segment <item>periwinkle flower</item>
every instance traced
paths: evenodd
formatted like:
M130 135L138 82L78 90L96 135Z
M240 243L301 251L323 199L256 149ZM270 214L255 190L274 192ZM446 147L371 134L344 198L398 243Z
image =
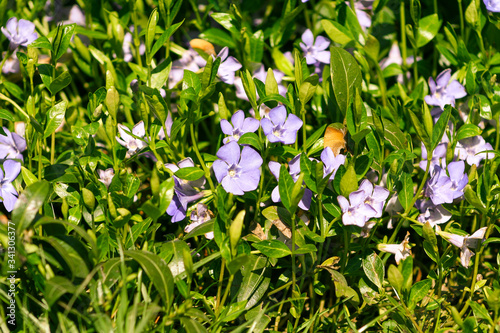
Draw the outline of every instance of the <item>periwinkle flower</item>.
M2 72L4 75L20 73L20 64L18 59L16 55L16 51L14 51L5 61L4 65L2 68ZM7 52L3 52L2 54L2 58L6 57L7 56Z
M0 167L0 202L3 202L4 206L7 211L12 211L17 200L18 193L17 192L12 184L19 174L21 169L21 163L13 160L6 160L3 164L3 171Z
M291 144L295 143L297 131L301 128L303 124L302 120L293 114L289 114L288 118L285 106L281 105L270 110L269 119L264 117L261 121L261 125L264 133L267 137L269 141L273 143L278 142L285 144Z
M326 147L321 154L321 161L323 162L324 166L324 177L325 177L331 173L332 173L329 179L332 180L334 179L336 173L340 166L344 164L346 159L345 155L339 154L336 157L333 152L333 151L330 147Z
M231 141L237 142L242 135L246 133L258 131L257 130L260 124L259 121L253 118L249 117L245 118L244 112L241 109L232 115L231 119L232 125L226 119L222 119L220 124L223 133L230 136L223 139L224 144L225 144Z
M293 181L296 182L299 176L301 171L300 166L300 154L292 159L288 164L289 168L289 173L292 177ZM304 210L309 210L311 204L312 196L312 191L306 188L302 197L298 204L298 207ZM278 182L280 177L280 170L282 166L280 163L274 161L270 161L268 165L271 172L275 177ZM273 202L281 202L279 190L279 185L273 189L271 196Z
M447 142L442 142L444 143L439 143L433 151L429 171L432 172L435 166L440 166L444 168L446 164L446 156L448 144ZM426 170L427 166L427 158L428 156L426 148L422 142L421 147L422 159L419 164L419 165L422 170Z
M173 175L174 179L174 196L166 212L168 215L172 216L172 222L177 222L181 221L186 217L187 207L188 203L195 201L203 197L204 194L197 189L201 188L205 183L205 177L201 177L200 179L192 181L188 181ZM187 158L180 161L177 165L169 163L164 166L174 173L182 168L189 167L194 167L194 163L191 158Z
M494 12L499 13L500 11L500 1L498 0L483 0L487 10L491 12Z
M229 55L229 51L228 47L224 47L216 57L221 58L221 62L217 73L221 81L228 84L233 84L235 79L235 72L241 68L242 66L237 59Z
M479 166L481 160L487 157L491 158L494 155L486 153L480 153L487 150L494 150L491 144L486 142L482 136L476 136L460 140L457 144L455 150L456 155L458 155L458 159L466 161L470 166L474 165Z
M364 10L371 10L373 1L368 1L364 0L366 1L356 1L354 4L354 9L360 25L363 29L369 28L371 26L372 22L370 15Z
M249 146L245 146L241 152L240 147L235 141L231 141L220 148L216 154L219 159L213 163L213 170L218 181L229 194L242 195L246 192L255 190L258 186L261 174L260 167L263 161L259 153Z
M18 46L22 46L27 47L31 43L38 38L38 34L35 31L35 26L32 22L22 19L19 20L15 17L11 17L6 23L6 27L1 27L1 31L7 38L10 42L9 47L11 51L15 50Z
M99 181L101 182L108 188L111 183L114 176L114 170L113 168L109 168L105 170L98 170L99 177Z
M401 261L411 255L411 248L409 245L409 237L410 235L408 231L407 234L404 239L402 243L398 244L378 244L377 247L379 250L385 252L395 254L395 260L398 265L399 265Z
M479 229L471 235L466 236L462 236L446 232L441 231L438 229L437 233L444 237L446 239L452 244L458 247L461 251L460 255L460 259L462 266L467 268L470 263L470 258L476 254L469 249L476 249L484 239L487 228L488 227L484 227Z
M463 97L467 95L465 88L456 80L452 80L450 83L451 75L451 69L446 69L437 76L436 81L431 77L429 79L429 84L431 95L424 96L425 102L430 105L438 106L442 109L444 109L445 105L450 105L455 106L455 99Z
M417 200L416 207L420 210L421 214L417 218L419 222L424 223L429 222L432 227L437 226L435 225L445 223L451 219L452 214L448 211L441 205L434 205L431 200Z
M344 225L355 225L363 228L371 216L377 215L377 211L369 205L365 204L365 202L367 195L365 191L361 189L350 193L348 201L344 196L338 196L337 199L343 214L342 219Z
M168 85L169 89L173 89L179 81L183 80L184 70L188 70L193 72L197 72L200 69L206 65L206 62L194 49L190 48L182 54L182 56L180 59L173 61L171 70L169 76Z
M190 219L192 222L185 227L184 232L187 233L191 232L193 229L210 220L215 216L208 208L205 204L198 203L195 210L191 211ZM205 233L205 237L208 239L214 239L214 234L212 230L211 232Z
M300 46L305 55L307 64L311 65L319 63L330 64L330 51L327 50L331 42L326 38L322 36L317 36L316 41L311 31L312 30L307 29L302 36L302 41L300 44Z
M364 200L364 203L372 208L376 212L372 214L366 216L369 217L373 217L377 218L382 216L383 212L383 208L388 197L390 192L386 189L382 187L377 185L373 186L373 185L369 180L365 179L361 183L358 190L362 190L365 192L366 196Z
M426 196L430 197L434 205L438 205L444 203L452 203L454 199L461 197L464 193L463 190L468 182L468 176L464 174L465 166L464 161L450 162L447 168L450 176L446 175L446 170L439 166L435 166L431 178L428 182L425 192Z
M145 130L144 123L145 122L141 121L135 125L131 131L125 126L121 124L118 124L118 129L120 136L119 138L117 135L116 139L118 143L128 149L127 156L129 157L135 154L142 149L147 146L146 142L142 139L137 139L145 137ZM130 131L134 135L139 138L136 138L130 134Z
M11 133L7 128L3 127L3 131L5 132L6 136L0 134L0 159L18 159L22 161L23 157L22 153L26 148L26 140L21 136L16 133Z

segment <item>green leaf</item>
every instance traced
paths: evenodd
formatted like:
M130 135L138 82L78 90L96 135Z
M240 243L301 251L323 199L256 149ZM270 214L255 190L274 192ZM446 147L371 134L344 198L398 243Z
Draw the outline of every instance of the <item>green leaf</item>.
M32 184L25 189L20 195L17 200L12 213L12 221L17 222L17 236L21 235L24 230L28 228L35 218L38 211L43 205L49 193L49 183L44 180Z
M72 294L76 293L77 287L70 280L62 276L55 276L45 282L45 287L44 296L47 302L50 307L63 295L67 293Z
M484 214L488 213L487 212L486 206L484 204L480 199L477 194L472 188L469 184L465 186L464 192L464 196L467 202L480 211Z
M245 210L241 210L237 215L232 222L230 226L229 233L230 239L231 249L233 256L236 256L237 250L237 245L240 239L243 226L244 219L246 212Z
M423 18L419 20L418 36L417 41L417 47L419 48L425 45L433 39L437 34L441 26L442 21L439 19L438 14L433 14Z
M395 266L391 264L388 269L388 280L389 282L401 296L401 291L403 285L404 279L403 281L403 276L396 266Z
M164 44L173 34L183 23L184 19L182 21L172 25L166 30L164 31L160 37L154 44L152 48L150 53L150 57L153 58L154 56ZM160 87L155 87L158 88Z
M158 22L159 18L158 8L154 8L149 17L146 33L145 40L146 52L149 56L149 59L152 59L151 51L155 38L156 27Z
M154 68L151 73L151 87L156 89L160 89L164 86L168 79L171 69L172 65L172 61L169 59L167 59Z
M143 269L159 293L165 304L168 313L174 298L173 290L174 282L172 274L165 261L155 254L149 252L136 250L126 250L123 254L135 260Z
M71 83L72 79L71 75L70 75L69 71L65 71L62 73L51 82L50 85L49 89L52 95L56 95L55 94L63 89Z
M448 126L448 122L450 117L452 108L450 105L446 105L444 111L440 116L433 128L432 135L432 150L434 150L439 143L440 143L446 128Z
M495 325L489 314L489 313L484 304L479 304L474 301L469 300L468 302L472 309L475 317L477 318L475 319L483 319L487 321L490 325Z
M38 71L42 80L42 81L46 87L50 92L50 86L52 82L53 78L52 79L53 70L53 66L52 66L48 64L43 64L38 66Z
M292 194L293 188L295 184L292 177L289 173L287 169L288 168L281 164L280 171L280 175L278 185L279 183L279 192L281 200L283 204L288 211L291 211L292 207L292 199L293 201Z
M52 50L55 55L55 61L59 60L67 51L76 26L76 24L71 24L69 25L59 26L57 30L57 34L54 38Z
M223 30L215 28L211 28L204 30L198 37L202 39L212 43L223 47L226 46L230 48L234 48L237 46L236 45L231 36Z
M360 68L354 57L350 53L343 49L333 46L330 48L331 56L331 64L330 71L334 95L338 105L343 115L345 115L348 107L354 95L355 89L361 89L361 85L362 81Z
M281 258L286 256L291 255L291 251L282 241L276 240L265 240L260 242L251 244L264 255L270 258Z
M455 140L458 141L471 137L474 137L478 135L481 135L482 131L477 125L471 124L464 124L457 131Z
M380 289L382 289L384 277L384 265L381 259L376 253L372 253L363 259L362 263L363 269L365 273L369 280L373 283Z
M415 307L417 303L423 299L428 293L431 288L432 284L432 280L430 279L426 279L415 283L412 287L410 291L409 302L409 308L411 309Z
M21 170L22 178L28 187L29 186L34 183L38 180L36 176L29 170L23 166L22 165Z
M245 50L248 55L249 60L252 62L259 63L262 61L264 48L264 34L262 30L260 30L251 35L247 32L247 42L245 45Z
M201 81L198 75L188 70L184 70L184 74L182 86L182 90L185 90L189 88L193 88L196 94L199 94L202 86Z
M404 172L401 174L400 181L400 189L398 193L398 199L405 211L410 206L412 202L414 197L413 188L413 182L410 174Z
M274 76L274 73L272 69L273 68L269 68L267 72L265 86L266 97L268 95L275 94L279 94L278 85L276 80Z
M176 176L180 178L185 180L192 181L197 180L204 176L204 171L197 167L183 167L185 168L181 168L174 173L175 175Z
M250 255L249 263L245 265L241 268L242 279L237 296L237 302L248 300L245 308L249 309L255 306L260 299L264 296L270 284L271 276L271 270L267 267L269 266L267 257Z
M321 23L325 31L331 40L343 46L354 40L352 33L348 29L337 22L323 19L325 20L321 20Z
M353 165L351 163L347 168L345 173L342 177L340 181L340 191L341 195L347 198L351 192L353 192L357 190L358 189L358 185L356 173Z
M184 316L180 318L181 323L184 327L185 328L185 332L200 333L206 333L207 331L205 327L199 322L196 320L189 317L184 317Z
M396 124L387 119L383 118L382 117L382 121L384 129L384 136L387 141L393 146L395 150L400 149L407 149L406 137Z
M43 36L41 36L36 39L36 40L29 44L30 47L37 48L43 48L49 50L50 50L52 49L52 45L47 37Z
M0 119L6 120L9 121L14 122L15 120L14 116L8 110L4 109L0 109Z
M234 26L232 22L235 19L228 13L211 13L210 15L214 20L232 33L238 35L239 35L239 33L238 29Z
M257 134L252 132L249 132L244 134L238 139L238 144L242 145L245 144L249 145L253 147L259 151L263 150L262 144Z
M303 107L304 107L307 102L313 97L316 90L319 82L319 77L315 74L305 79L300 86L299 93L299 99Z
M47 113L47 120L44 133L44 138L49 137L63 122L67 106L67 101L62 101L51 108Z
M315 193L317 193L316 178L316 173L315 166L317 163L310 160L309 159L305 154L301 154L300 159L300 169L304 174L304 180L308 188Z
M161 95L158 89L154 89L144 86L140 86L140 88L145 94L146 100L150 109L160 122L164 124L166 120L168 109L165 101Z

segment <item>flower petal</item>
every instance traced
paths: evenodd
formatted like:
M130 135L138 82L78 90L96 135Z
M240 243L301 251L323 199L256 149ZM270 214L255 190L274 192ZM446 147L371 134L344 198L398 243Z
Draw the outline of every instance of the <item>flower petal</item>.
M219 149L216 155L218 157L222 160L229 164L238 164L238 163L240 159L240 147L236 142L232 141L223 146Z

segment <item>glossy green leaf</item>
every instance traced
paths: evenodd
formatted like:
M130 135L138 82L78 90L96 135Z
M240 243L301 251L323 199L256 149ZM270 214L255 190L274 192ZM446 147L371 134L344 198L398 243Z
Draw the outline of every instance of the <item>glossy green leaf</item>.
M343 49L333 46L330 48L331 56L330 71L334 95L337 103L342 113L345 115L350 102L354 95L355 89L361 89L361 85L362 81L360 68L354 57L349 53Z
M60 91L70 84L72 80L72 78L69 72L65 71L62 73L51 82L50 85L49 89L53 96L54 95Z
M19 196L12 212L12 221L17 222L17 234L22 236L22 232L30 226L39 210L43 205L49 193L49 183L44 180L32 184L25 189Z
M409 208L412 203L414 198L413 187L413 183L411 175L405 172L404 171L401 175L400 180L400 189L398 192L398 199L401 205L404 209L405 210Z
M248 264L244 265L241 270L242 278L237 296L237 302L248 300L246 307L248 309L256 305L259 300L263 297L269 288L271 277L271 272L267 258L263 256L258 256L250 255L251 258Z
M66 53L70 43L71 39L73 36L76 24L71 24L69 25L65 25L58 28L56 36L54 38L52 49L55 56L55 60L58 60Z
M281 258L286 256L291 255L291 251L282 241L276 240L265 240L260 242L251 244L264 255L270 258Z
M257 134L250 132L244 134L239 138L238 143L241 145L246 144L251 146L258 150L258 151L262 151L263 148L260 140Z
M423 299L428 293L432 286L432 280L430 279L426 279L415 283L412 287L410 291L409 302L409 307L410 309L415 307L417 303Z
M441 26L442 21L439 18L438 14L432 14L419 20L418 36L417 41L417 47L419 48L425 45L431 41L437 34Z
M197 167L185 167L177 170L174 174L178 177L185 180L192 181L197 180L204 176L204 171Z
M447 105L445 109L434 126L433 128L432 135L432 149L433 151L436 147L441 141L445 132L446 127L448 126L448 122L450 118L451 112L451 106Z
M157 290L164 302L164 304L168 311L174 299L173 289L174 283L173 277L171 272L164 260L152 253L144 251L132 250L125 250L124 254L133 259L141 266Z
M482 131L477 125L471 124L464 124L457 130L456 137L456 141L460 141L461 140L479 135L481 135Z
M362 263L363 269L365 273L369 280L373 283L380 289L382 289L383 282L384 278L384 266L382 261L376 253L372 253L363 259Z
M407 148L407 144L406 137L396 124L395 124L389 120L384 118L382 118L382 122L384 131L384 138L391 143L392 146L399 149L405 149Z

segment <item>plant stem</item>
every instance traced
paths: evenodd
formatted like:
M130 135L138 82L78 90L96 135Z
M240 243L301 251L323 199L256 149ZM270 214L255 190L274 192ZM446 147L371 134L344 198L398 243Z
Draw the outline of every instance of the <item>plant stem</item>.
M208 181L209 185L214 196L214 198L216 194L215 192L215 188L212 180L210 176L210 171L207 167L199 151L197 144L197 140L195 139L194 132L194 125L192 121L191 121L189 125L190 129L190 134L193 147L193 148L198 159L205 173L205 176Z

